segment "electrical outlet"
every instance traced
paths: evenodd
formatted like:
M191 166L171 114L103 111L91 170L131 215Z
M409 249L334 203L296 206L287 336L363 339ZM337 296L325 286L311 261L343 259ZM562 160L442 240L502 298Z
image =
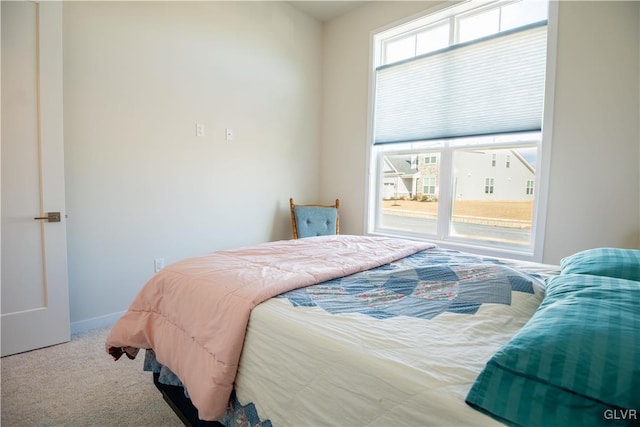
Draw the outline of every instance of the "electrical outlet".
M205 135L205 131L204 124L200 123L196 123L196 136L199 137L203 136Z
M158 258L154 260L154 271L157 272L164 268L165 262L164 263L164 258Z
M234 136L234 132L232 128L226 128L226 140L228 141L232 141Z

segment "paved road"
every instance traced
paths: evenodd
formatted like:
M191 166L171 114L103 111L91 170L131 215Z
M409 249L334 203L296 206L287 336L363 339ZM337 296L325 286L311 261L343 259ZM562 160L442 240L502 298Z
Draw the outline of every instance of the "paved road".
M479 236L485 236L490 239L494 240L525 244L529 244L531 236L531 229L510 228L458 222L454 222L453 227L452 234L458 236L466 236L470 235ZM405 230L412 230L418 232L430 234L436 234L436 221L429 219L382 214L382 225L386 228Z

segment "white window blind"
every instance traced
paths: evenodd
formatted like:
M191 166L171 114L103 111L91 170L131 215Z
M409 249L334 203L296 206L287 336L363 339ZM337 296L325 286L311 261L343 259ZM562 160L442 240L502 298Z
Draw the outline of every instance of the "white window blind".
M455 45L443 50L394 64L379 66L376 71L376 86L374 116L374 143L378 144L520 132L540 131L541 127L544 96L547 30L546 21L468 43Z

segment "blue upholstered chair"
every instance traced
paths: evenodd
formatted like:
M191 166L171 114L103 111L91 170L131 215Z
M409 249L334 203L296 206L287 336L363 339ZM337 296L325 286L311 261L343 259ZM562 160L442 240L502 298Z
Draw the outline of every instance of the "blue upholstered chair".
M338 214L339 202L337 198L334 205L320 205L316 204L298 205L294 204L293 199L290 197L290 206L293 236L294 239L316 236L327 235L335 235L339 234L339 216Z

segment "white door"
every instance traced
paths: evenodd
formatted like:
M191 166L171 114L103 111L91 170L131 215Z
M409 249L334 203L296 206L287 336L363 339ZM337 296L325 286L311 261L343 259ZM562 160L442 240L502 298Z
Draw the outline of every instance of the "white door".
M69 341L70 335L65 215L64 210L64 168L62 90L62 2L1 2L1 108L1 211L1 352L2 356ZM47 216L46 212L61 212L60 223L33 218Z

